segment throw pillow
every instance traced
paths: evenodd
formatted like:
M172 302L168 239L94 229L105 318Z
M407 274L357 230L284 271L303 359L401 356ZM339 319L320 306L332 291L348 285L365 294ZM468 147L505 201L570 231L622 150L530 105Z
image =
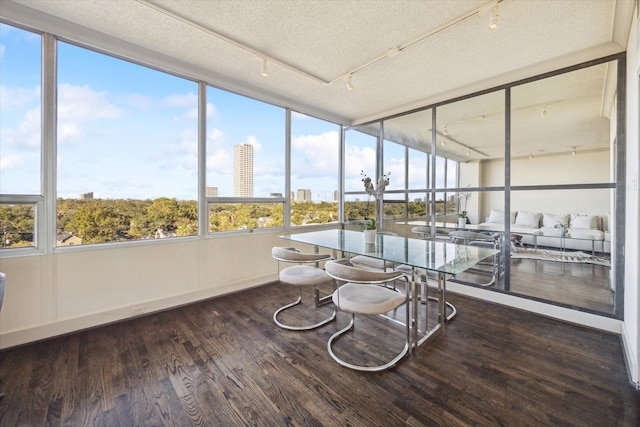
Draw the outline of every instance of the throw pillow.
M592 215L582 214L571 214L570 226L571 228L592 229L597 229L597 217Z
M534 228L539 228L540 220L542 217L542 213L536 213L525 211L518 211L516 218L515 224L514 225L523 227Z
M503 224L504 222L504 211L491 209L489 217L487 221L487 222L492 223L496 223Z
M542 227L554 227L559 224L568 227L569 223L569 215L554 214L544 213L542 220Z

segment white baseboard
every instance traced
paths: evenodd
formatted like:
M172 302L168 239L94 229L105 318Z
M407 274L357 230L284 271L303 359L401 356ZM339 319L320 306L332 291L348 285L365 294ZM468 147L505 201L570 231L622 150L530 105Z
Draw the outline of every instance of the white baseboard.
M74 318L62 320L46 324L0 334L0 350L18 346L70 333L101 326L128 319L181 306L219 296L240 291L268 283L274 279L273 274L262 276L234 283L220 287L204 289L154 300L141 302L101 312L93 313Z
M617 334L621 334L622 330L622 323L620 320L552 305L512 295L475 287L463 285L447 281L447 291L473 297L479 299L524 310L545 316L584 326Z
M640 381L639 374L638 357L633 351L633 350L629 345L629 341L626 328L622 327L621 339L622 343L623 353L625 360L626 367L629 374L631 384L637 389L635 390L640 390Z

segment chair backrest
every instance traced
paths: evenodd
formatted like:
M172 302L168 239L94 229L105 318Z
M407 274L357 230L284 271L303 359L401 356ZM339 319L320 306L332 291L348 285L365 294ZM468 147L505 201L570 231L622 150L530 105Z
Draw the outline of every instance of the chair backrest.
M394 232L390 231L380 231L375 234L381 235L398 236L398 234Z
M400 271L387 271L389 272L368 270L363 269L349 265L349 259L342 259L330 261L325 265L325 270L330 276L339 281L346 282L368 284L380 284L401 278L406 276Z
M5 290L6 278L6 274L1 272L0 273L0 310L1 310L3 302Z
M305 263L309 263L332 259L331 255L325 254L315 254L305 253L301 252L295 248L291 247L272 247L272 257L279 261L286 262Z

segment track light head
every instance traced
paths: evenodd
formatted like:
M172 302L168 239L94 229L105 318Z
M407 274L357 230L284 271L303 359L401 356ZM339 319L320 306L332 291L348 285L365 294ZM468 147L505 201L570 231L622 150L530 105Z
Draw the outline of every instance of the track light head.
M264 77L268 77L269 73L267 60L265 59L263 60L262 75Z
M353 91L354 88L352 82L352 76L353 75L349 74L346 85L347 89L349 92Z
M498 24L500 20L497 3L496 2L496 6L494 6L491 19L489 25L489 29L494 30L498 27Z

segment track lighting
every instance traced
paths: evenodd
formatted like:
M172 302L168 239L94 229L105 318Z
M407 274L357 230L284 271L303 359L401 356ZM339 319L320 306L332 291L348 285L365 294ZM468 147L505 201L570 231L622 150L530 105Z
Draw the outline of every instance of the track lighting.
M352 82L352 76L351 73L348 77L346 85L347 89L349 92L353 91L354 88Z
M269 73L267 60L265 58L263 61L262 74L262 76L267 77L268 77Z
M443 135L448 136L448 134L447 125L444 125L443 130Z
M490 21L489 27L491 30L495 30L498 26L498 24L500 20L498 12L498 7L496 2L496 6L493 7L493 11L491 20Z
M466 154L468 156L470 156L470 149L467 149Z
M578 147L574 146L572 148L572 155L575 155L576 153L576 148Z

